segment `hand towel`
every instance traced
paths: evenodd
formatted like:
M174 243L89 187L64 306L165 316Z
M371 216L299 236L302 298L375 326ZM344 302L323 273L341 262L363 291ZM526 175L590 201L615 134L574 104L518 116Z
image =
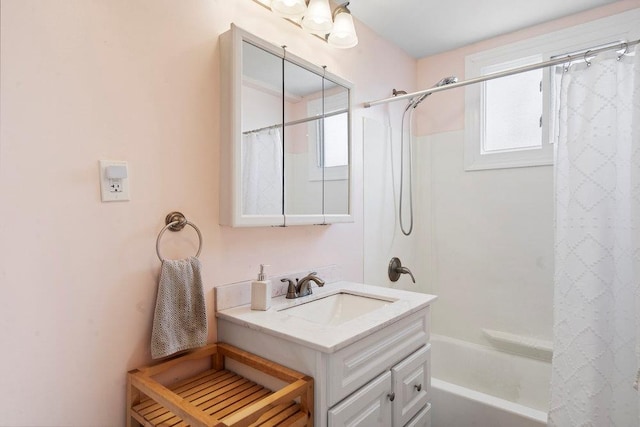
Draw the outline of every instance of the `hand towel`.
M180 260L163 260L160 274L157 297L154 315L151 343L151 352L154 359L165 357L180 351L200 347L206 344L207 336L207 324L206 309L201 274L201 266L199 260L194 257Z

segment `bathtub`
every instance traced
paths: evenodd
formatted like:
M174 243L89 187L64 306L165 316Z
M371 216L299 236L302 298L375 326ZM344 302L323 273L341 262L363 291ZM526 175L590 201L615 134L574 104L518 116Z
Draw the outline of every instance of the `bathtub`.
M546 426L547 415L546 410L549 398L550 364L547 362L504 352L488 347L434 334L431 338L432 352L432 427L537 427Z

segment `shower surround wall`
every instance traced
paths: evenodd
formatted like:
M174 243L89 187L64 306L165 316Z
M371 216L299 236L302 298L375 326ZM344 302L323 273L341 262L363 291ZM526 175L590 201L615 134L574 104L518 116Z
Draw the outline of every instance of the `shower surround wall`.
M351 50L336 50L250 0L137 0L72 1L68 0L1 0L0 177L0 334L2 342L0 404L0 425L124 426L125 371L150 362L149 341L160 263L155 252L156 237L168 212L178 209L200 228L204 239L201 260L210 325L209 341L216 341L213 286L253 279L260 263L271 264L270 273L277 275L324 265L340 264L343 279L362 281L362 120L364 100L386 97L390 80L407 87L415 84L415 60L356 22L360 44ZM273 43L286 44L290 52L313 61L353 82L356 86L353 117L354 223L317 227L231 229L218 226L219 161L220 142L220 72L218 35L228 30L231 22ZM98 180L99 159L128 160L132 201L101 204ZM165 233L161 245L165 257L183 257L196 253L197 235L187 229L179 233ZM383 119L383 110L366 113Z
M553 167L549 166L464 172L464 87L433 94L417 109L414 160L415 177L414 188L417 204L415 233L409 238L402 236L397 221L398 160L400 115L407 102L402 101L372 108L385 109L387 121L365 121L365 273L365 281L385 286L395 286L436 294L439 298L432 310L433 334L485 348L496 355L495 360L503 360L500 348L484 334L483 329L507 332L522 338L533 338L543 342L552 341L553 251ZM444 76L455 75L464 80L464 60L467 55L640 7L640 0L614 2L610 5L448 52L418 60L418 88L430 87ZM515 363L502 368L512 371L514 376L509 386L498 391L482 371L464 381L440 369L434 356L433 371L435 377L546 411L548 389L535 391L536 397L522 396L519 390L533 386L518 375L516 367L526 362L517 359L527 356L540 367L538 376L550 379L550 364L539 360L541 354L522 348L510 347ZM386 266L391 256L399 256L416 274L418 283L414 285L405 277L391 284L386 277ZM395 187L391 184L390 153L396 153L394 159ZM395 135L392 148L382 135L388 132ZM387 178L375 178L383 173Z

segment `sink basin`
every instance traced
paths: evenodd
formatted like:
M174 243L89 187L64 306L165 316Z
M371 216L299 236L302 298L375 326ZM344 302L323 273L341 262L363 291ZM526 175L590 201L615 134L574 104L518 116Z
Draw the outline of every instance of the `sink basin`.
M353 319L393 303L395 300L390 300L341 292L288 308L279 310L281 313L304 319L310 322L328 325L339 325Z

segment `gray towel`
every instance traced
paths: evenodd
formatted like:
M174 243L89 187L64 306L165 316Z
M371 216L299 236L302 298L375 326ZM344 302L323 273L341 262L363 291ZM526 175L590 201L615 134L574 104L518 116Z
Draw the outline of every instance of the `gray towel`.
M161 358L177 352L202 346L206 344L207 336L207 326L206 309L202 281L200 272L201 268L199 260L194 257L181 260L164 260L162 264L154 316L151 343L151 352L154 359Z

